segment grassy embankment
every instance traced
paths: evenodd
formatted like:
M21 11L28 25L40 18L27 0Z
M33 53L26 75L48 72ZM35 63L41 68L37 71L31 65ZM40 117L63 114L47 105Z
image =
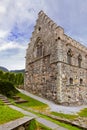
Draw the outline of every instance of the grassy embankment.
M29 101L25 103L16 104L19 106L28 110L30 108L34 109L32 110L44 111L48 109L48 105L45 104L39 101L32 98L21 93L18 93L17 96L21 97L23 99Z
M33 120L30 122L28 127L27 130L51 130L51 129L39 123L34 119L35 120Z
M69 130L80 130L79 128L63 123L62 123L51 118L45 115L40 114L39 112L43 112L46 111L46 110L48 106L45 104L36 100L25 95L20 93L18 93L17 96L19 96L23 99L27 100L29 102L19 104L15 104L18 106L28 111L30 111L30 108L32 108L32 111L31 112L38 115L39 116L51 121L63 127L68 129ZM72 120L78 117L78 115L72 115L60 113L52 112L53 113L49 113L60 117L61 117ZM34 110L38 110L38 112L34 112Z
M17 111L10 108L6 105L5 106L1 100L0 101L0 124L2 124L16 119L20 118L24 116L22 113Z

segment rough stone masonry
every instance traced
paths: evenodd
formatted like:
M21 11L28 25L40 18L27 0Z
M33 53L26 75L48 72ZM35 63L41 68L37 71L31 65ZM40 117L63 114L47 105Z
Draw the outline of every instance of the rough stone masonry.
M34 32L32 33L32 37L30 40L30 44L29 42L28 47L26 55L26 61L25 78L24 89L32 93L48 99L60 104L69 105L78 105L87 104L87 48L64 33L64 29L62 27L58 26L42 11L40 11L38 15L38 20L37 18L36 24L34 28Z

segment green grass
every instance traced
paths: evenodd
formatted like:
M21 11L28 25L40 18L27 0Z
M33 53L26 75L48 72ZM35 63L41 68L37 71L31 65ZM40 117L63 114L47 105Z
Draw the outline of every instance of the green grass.
M37 123L35 119L34 119L29 122L29 126L28 126L27 130L36 130L38 126L37 127Z
M14 120L18 118L20 118L24 116L23 114L17 111L10 108L6 105L4 105L0 100L0 124L1 124Z
M39 113L34 111L34 109L37 110L43 110L41 109L45 110L48 106L47 105L32 98L23 94L19 93L16 95L20 97L23 99L27 100L29 102L19 104L15 104L18 106L28 111L30 111L29 107L30 108L34 108L30 110L32 111L31 112L46 119L51 121L63 127L68 129L69 130L82 130L74 126L68 124L62 123L56 120L44 115L40 114ZM78 114L78 115L72 115L60 113L54 112L50 113L53 115L60 116L58 117L65 118L71 120L75 120L73 119L78 118L79 115L83 116L86 116L87 110L87 109L84 109L84 111L82 111L79 113ZM42 130L44 130L43 128Z
M79 116L77 115L73 115L61 113L55 112L51 112L51 114L59 117L71 120L73 120Z
M33 108L38 109L36 108L40 109L48 107L47 106L47 105L34 99L27 96L23 94L20 93L16 96L20 96L23 100L24 99L28 101L27 103L22 103L17 106L21 107L26 110L31 111L27 108L31 107L29 108ZM46 116L33 111L33 109L31 112L46 119L51 121L65 128L68 128L68 130L81 130L79 128L72 126L68 124L62 123L51 118ZM70 116L69 118L70 115L66 114L62 115L64 114L59 114L59 112L57 116L61 115L59 116L63 117L64 116L66 117L64 118L73 119L77 117L76 115L71 115L71 118Z
M30 112L38 116L39 117L41 117L55 123L56 124L60 126L68 129L69 130L82 130L74 126L60 122L56 120L51 118L52 117L45 116L47 115L42 114L32 111L29 110L29 112ZM50 128L46 128L48 129L47 130L50 130ZM42 130L46 130L46 129L42 129ZM41 125L42 125L42 124L41 123Z
M29 126L28 126L27 130L51 130L51 129L38 122L34 119L29 122Z
M81 117L87 117L87 108L85 108L79 112L78 115Z
M58 124L58 125L68 129L69 130L82 130L74 126L68 124L62 123L47 116L40 114L38 114L39 116L48 120L51 120L49 121L56 123L54 124Z
M40 130L53 130L47 127L42 124L39 123L39 126Z
M28 101L29 102L17 104L17 106L24 107L28 109L28 108L32 108L38 110L45 110L48 106L45 104L39 101L32 98L21 93L18 93L17 96L21 97L23 99Z

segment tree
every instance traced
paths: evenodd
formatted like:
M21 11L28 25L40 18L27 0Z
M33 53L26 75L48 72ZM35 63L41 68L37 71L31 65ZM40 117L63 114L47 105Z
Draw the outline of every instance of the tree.
M0 79L3 79L3 75L4 73L1 69L0 71Z

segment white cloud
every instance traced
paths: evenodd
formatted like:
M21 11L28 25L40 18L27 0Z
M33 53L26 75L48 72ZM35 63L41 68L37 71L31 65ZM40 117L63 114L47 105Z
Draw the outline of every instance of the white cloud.
M0 58L0 66L2 66L6 67L10 70L20 69L24 69L25 67L25 50L20 50L19 53L18 53L14 55L10 55L10 58L8 55L8 58Z
M4 7L0 5L0 13L5 13L6 11L5 7Z
M13 42L8 42L10 43L5 43L0 45L0 51L4 51L10 49L17 49L15 48L20 49L24 49L22 50L26 49L26 46L18 44L19 43Z
M0 38L5 38L8 34L9 32L5 30L0 30Z

